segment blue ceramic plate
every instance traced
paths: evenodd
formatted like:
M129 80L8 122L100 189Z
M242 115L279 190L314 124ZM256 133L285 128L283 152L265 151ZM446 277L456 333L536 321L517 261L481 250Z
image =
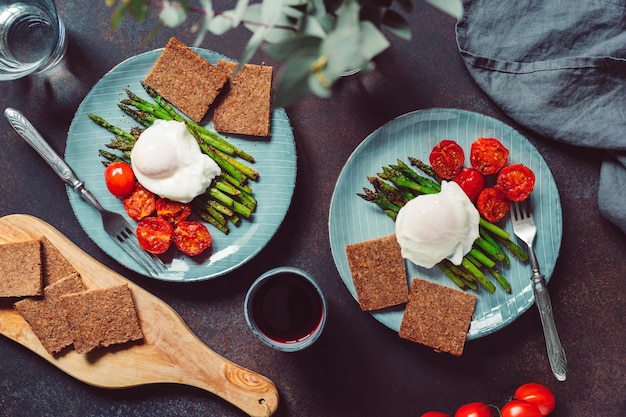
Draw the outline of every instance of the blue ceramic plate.
M515 130L495 119L471 112L449 109L430 109L406 114L391 121L369 135L354 151L341 172L333 194L329 217L329 230L332 253L338 270L347 288L356 301L357 297L346 256L344 246L394 233L394 222L372 203L368 203L357 196L366 187L372 189L366 178L381 171L381 167L395 163L398 158L409 164L408 157L415 157L427 162L429 153L433 146L443 139L454 139L465 149L467 160L471 143L479 137L497 137L510 151L509 162L522 163L530 167L536 174L536 186L531 196L538 233L536 251L542 271L548 281L553 272L559 252L562 234L562 214L558 191L549 167L533 145ZM507 294L499 288L494 295L479 289L476 308L467 337L473 339L489 334L512 322L533 304L534 298L530 278L531 274L530 267L512 258L511 265L501 267L512 286L512 294ZM456 287L438 268L424 269L407 262L407 279L418 277L452 287ZM376 319L391 329L398 331L404 312L404 308L391 308L371 313ZM505 227L513 235L511 223L507 220Z
M275 109L272 116L271 127L272 136L268 138L242 138L234 136L226 136L229 140L255 157L254 167L259 173L259 180L250 184L259 204L252 220L244 220L240 226L231 226L228 236L209 225L213 237L211 256L202 254L197 257L186 257L174 248L162 256L168 267L168 272L158 278L170 281L193 281L210 279L227 273L239 267L254 257L272 238L286 215L294 192L296 176L296 151L292 128L284 109ZM159 49L138 55L119 64L103 77L87 95L79 107L69 129L65 153L65 159L105 208L125 214L121 201L112 196L106 188L103 178L103 166L98 153L112 138L112 134L97 125L88 117L88 113L98 114L114 124L126 129L136 125L132 119L122 113L117 106L120 100L126 97L125 88L149 100L140 84L152 67L163 50ZM119 247L103 230L99 214L79 197L77 193L68 190L69 201L80 224L91 239L111 257L133 271L144 274L144 270ZM195 50L214 65L220 59L228 59L220 54L202 49ZM210 120L207 125L212 126Z

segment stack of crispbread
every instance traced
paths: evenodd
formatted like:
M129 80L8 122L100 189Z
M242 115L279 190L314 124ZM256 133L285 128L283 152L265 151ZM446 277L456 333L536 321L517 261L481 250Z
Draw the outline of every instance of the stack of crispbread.
M239 71L234 72L239 64L224 60L218 60L215 66L174 38L171 38L145 79L145 83L196 122L200 122L212 106L214 107L214 129L220 132L245 135L270 136L271 95L273 71L271 66L251 64L245 64Z
M366 241L346 245L346 255L360 306L363 311L372 311L407 303L399 331L401 338L429 346L438 351L446 352L458 356L462 354L477 299L475 295L467 293L421 279L413 279L409 291L405 262L394 234Z
M102 347L143 339L130 288L124 284L108 288L90 289L86 287L80 275L55 246L46 238L37 239L0 245L0 296L16 300L13 305L29 325L48 353L57 354L72 345L78 353L87 353L98 347Z

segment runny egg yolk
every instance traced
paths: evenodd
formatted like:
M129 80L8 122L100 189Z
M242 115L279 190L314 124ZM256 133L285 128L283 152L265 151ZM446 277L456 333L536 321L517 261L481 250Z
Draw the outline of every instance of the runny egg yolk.
M144 130L135 144L131 153L131 165L137 179L145 188L162 197L177 201L186 203L206 191L213 179L221 173L219 166L209 157L202 153L199 146L183 122L156 120L152 126Z
M464 255L469 252L475 239L479 236L479 213L462 189L454 182L443 181L441 193L419 196L409 201L400 211L396 219L396 237L402 252L402 256L417 265L429 269L444 259L448 259L456 265L460 264Z

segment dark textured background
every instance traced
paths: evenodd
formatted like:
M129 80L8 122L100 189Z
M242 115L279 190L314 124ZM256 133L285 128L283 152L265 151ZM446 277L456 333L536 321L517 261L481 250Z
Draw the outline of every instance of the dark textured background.
M319 417L326 416L417 416L431 408L453 413L459 405L471 401L499 402L509 396L517 385L533 380L552 387L558 399L554 417L620 417L626 415L625 306L624 274L626 238L599 215L596 200L600 153L563 145L532 135L510 122L474 84L456 51L453 19L420 1L410 17L413 35L411 42L392 37L393 46L378 59L378 70L342 79L331 99L307 98L286 109L294 128L298 154L298 176L294 200L282 227L260 255L240 269L213 281L185 284L158 282L128 272L105 254L84 234L72 213L63 184L2 118L0 125L0 215L26 212L49 222L94 257L169 303L207 345L226 358L272 378L280 391L281 403L275 416ZM539 318L535 307L500 332L469 342L462 357L455 358L403 340L359 309L340 279L331 256L327 227L330 200L338 173L355 147L372 131L404 112L433 107L459 108L490 115L516 127L538 148L553 172L561 196L564 227L561 253L549 287L558 326L571 368L566 382L559 383L551 376ZM63 154L66 134L75 110L91 87L117 63L138 53L163 46L171 35L190 45L195 37L185 29L165 30L145 46L142 41L155 21L138 24L128 19L117 34L109 30L111 10L102 1L58 1L70 38L66 63L47 78L40 76L0 84L2 110L9 105L20 110L44 133L54 149ZM94 388L71 378L26 349L5 338L0 338L0 416L243 416L241 412L212 394L186 386L156 385L120 390ZM274 351L259 343L248 330L241 310L247 286L262 272L278 265L293 265L313 272L331 304L329 320L323 337L310 349L293 355ZM248 33L240 30L222 37L208 37L202 46L235 58L241 55ZM273 63L261 54L253 61Z

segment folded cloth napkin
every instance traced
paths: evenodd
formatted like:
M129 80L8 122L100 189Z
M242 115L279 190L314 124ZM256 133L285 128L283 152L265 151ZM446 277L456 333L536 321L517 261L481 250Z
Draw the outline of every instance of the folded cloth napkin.
M482 90L515 121L542 136L573 145L607 150L607 157L602 164L599 183L598 202L602 214L626 233L626 0L521 0L513 1L491 0L463 0L463 13L456 25L457 45L469 71Z

